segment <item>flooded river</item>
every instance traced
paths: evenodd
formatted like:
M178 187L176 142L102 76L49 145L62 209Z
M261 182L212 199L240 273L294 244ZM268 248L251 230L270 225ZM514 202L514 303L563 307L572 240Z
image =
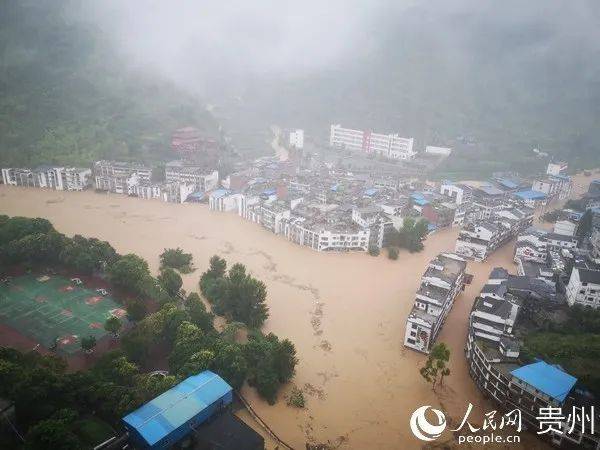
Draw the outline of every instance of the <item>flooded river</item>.
M484 263L469 263L468 271L475 275L474 282L458 298L438 340L447 343L451 349L451 375L444 381L445 388L435 394L418 373L426 357L405 349L402 344L406 318L411 308L420 277L428 261L442 251L453 250L458 229L439 231L428 239L424 251L416 254L402 253L397 261L391 261L384 254L375 258L365 254L322 254L296 245L232 214L211 212L206 206L194 204L177 205L110 194L60 192L0 186L0 214L47 217L62 233L94 236L108 241L121 253L135 252L147 259L153 271L158 270L158 256L164 248L178 246L193 254L197 271L183 278L186 291L196 290L200 274L205 270L212 255L219 254L232 263L241 262L267 284L270 315L264 330L292 340L297 348L299 362L293 383L305 391L308 406L301 410L287 407L284 397L292 385L281 391L279 403L271 406L257 398L252 389L244 389L244 394L258 413L284 441L302 450L306 443L330 443L333 447L359 449L421 448L421 443L413 437L408 426L409 416L418 407L425 405L441 407L456 421L460 421L470 401L480 413L493 409L481 396L468 375L463 351L470 307L493 266L501 265L514 272L513 245L505 246Z

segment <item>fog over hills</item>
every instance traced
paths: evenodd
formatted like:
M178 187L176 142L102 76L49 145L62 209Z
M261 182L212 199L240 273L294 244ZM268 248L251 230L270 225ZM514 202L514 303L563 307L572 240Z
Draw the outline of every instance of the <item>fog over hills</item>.
M600 104L600 5L592 0L576 2L542 0L490 2L463 0L418 2L366 1L295 2L287 1L181 3L106 0L92 3L68 2L64 13L126 62L122 67L111 67L111 71L132 70L172 82L177 88L219 108L218 115L229 133L265 131L272 122L285 127L304 127L311 136L326 137L330 122L416 137L418 148L426 144L450 145L459 148L465 140L475 144L468 151L477 152L485 159L504 158L499 163L517 161L537 147L580 164L598 159Z

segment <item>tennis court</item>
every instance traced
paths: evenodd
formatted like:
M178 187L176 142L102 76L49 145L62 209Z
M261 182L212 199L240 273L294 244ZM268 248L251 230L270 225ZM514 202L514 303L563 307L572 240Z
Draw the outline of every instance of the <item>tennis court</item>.
M77 286L68 279L57 276L43 276L25 275L0 284L0 321L39 343L48 349L56 345L58 351L68 354L72 354L80 350L80 341L82 337L92 335L98 340L105 336L104 323L112 314L126 321L125 312L113 299L81 286Z

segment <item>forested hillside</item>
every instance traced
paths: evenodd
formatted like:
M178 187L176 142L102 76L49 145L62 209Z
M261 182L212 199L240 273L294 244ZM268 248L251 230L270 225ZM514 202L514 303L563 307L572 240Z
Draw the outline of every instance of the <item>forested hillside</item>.
M132 68L97 27L79 17L75 4L64 0L28 0L24 1L1 1L0 6L0 164L5 165L34 165L46 163L85 165L98 158L141 159L152 161L167 153L171 130L190 124L215 132L216 123L198 101L163 80L148 75L147 71Z

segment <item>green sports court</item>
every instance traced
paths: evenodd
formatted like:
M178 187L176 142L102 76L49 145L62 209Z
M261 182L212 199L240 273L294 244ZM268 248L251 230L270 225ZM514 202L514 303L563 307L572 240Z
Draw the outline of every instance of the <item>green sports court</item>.
M25 336L34 340L46 348L51 348L56 345L57 350L69 355L81 350L80 341L82 337L92 335L98 340L105 336L104 322L112 315L125 319L126 311L109 296L103 296L95 291L73 283L68 279L60 276L32 275L24 275L0 284L0 322L11 327Z

